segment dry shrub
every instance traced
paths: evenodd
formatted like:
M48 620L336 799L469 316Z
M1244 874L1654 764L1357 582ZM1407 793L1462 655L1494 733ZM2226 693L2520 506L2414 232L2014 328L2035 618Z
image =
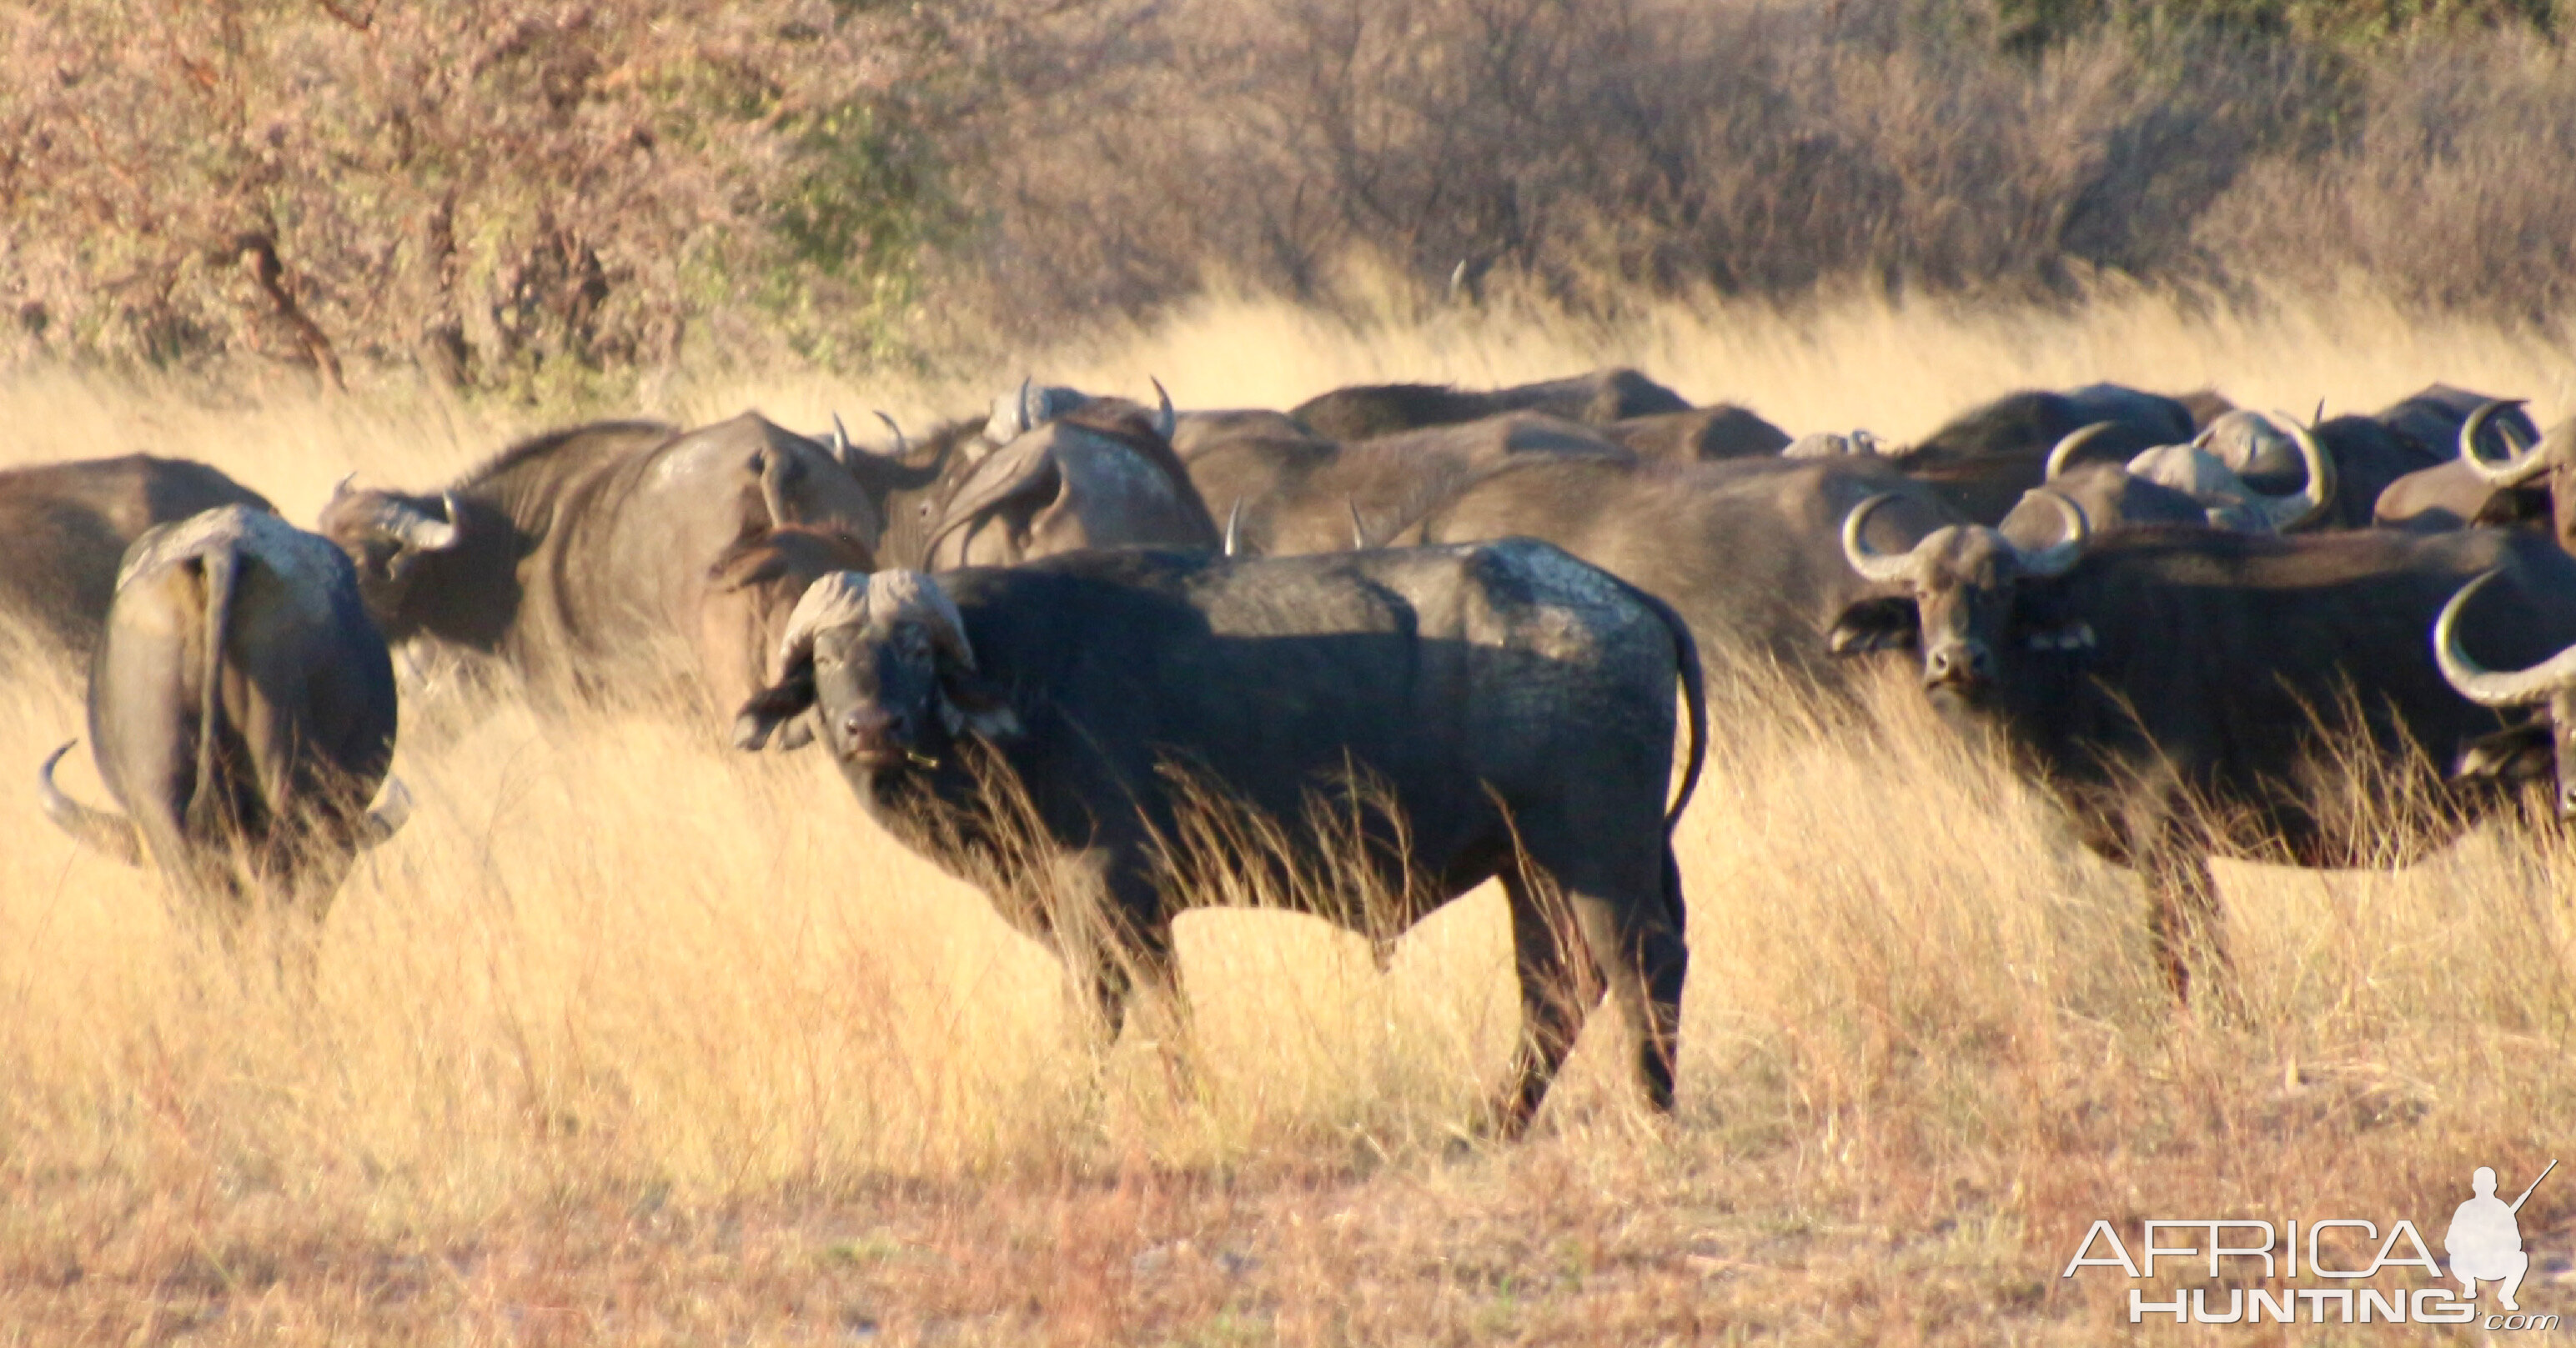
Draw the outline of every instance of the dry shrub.
M929 170L886 90L911 68L900 23L790 0L748 6L674 1L570 7L496 0L433 7L236 0L188 6L88 0L11 16L0 29L0 118L10 142L0 161L0 249L15 351L170 366L249 354L313 371L332 386L370 366L415 366L453 386L564 396L679 359L685 342L781 344L824 356L867 350L873 330L908 303L912 249L935 223Z
M1159 310L1213 285L1365 308L1347 280L1355 256L1393 270L1418 294L1529 294L1584 314L1626 316L1640 295L1711 294L1793 302L1836 287L2007 300L2084 298L2107 280L2247 298L2255 277L2325 286L2365 269L2421 302L2521 321L2548 315L2566 269L2550 149L2576 88L2550 41L2526 28L2355 47L2327 39L2204 26L2183 18L2085 27L2034 55L2017 54L1978 7L1900 0L1818 7L1551 0L1199 0L1092 28L1081 81L1038 85L995 107L964 191L983 208L990 228L948 259L941 285L979 323L1034 341L1060 338L1067 322ZM2437 205L2457 208L2435 231L2404 228Z

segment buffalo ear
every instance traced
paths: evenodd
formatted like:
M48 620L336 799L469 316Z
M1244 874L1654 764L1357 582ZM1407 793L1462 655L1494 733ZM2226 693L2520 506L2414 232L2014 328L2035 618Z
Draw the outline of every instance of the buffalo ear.
M795 721L815 705L816 687L810 660L796 662L776 685L763 689L746 702L735 720L731 744L739 750L758 751L782 726ZM791 725L788 735L782 738L781 748L795 748L811 739L810 723L801 738Z
M977 674L943 658L939 671L940 701L939 712L950 735L970 734L989 740L1002 740L1018 736L1023 725L1005 695Z
M2550 776L2555 766L2554 728L2548 719L2542 718L2477 738L2463 747L2451 773L2455 779L2478 779L2509 783L2525 782Z
M1882 596L1857 601L1846 607L1836 620L1827 637L1828 651L1836 657L1847 657L1880 650L1910 650L1919 647L1920 619L1918 605L1912 596Z

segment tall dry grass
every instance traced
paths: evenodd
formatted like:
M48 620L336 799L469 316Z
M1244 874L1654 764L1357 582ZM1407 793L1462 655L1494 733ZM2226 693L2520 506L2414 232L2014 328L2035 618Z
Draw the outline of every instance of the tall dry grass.
M1479 892L1408 934L1382 977L1360 938L1281 912L1193 912L1179 926L1197 1074L1165 1072L1149 1018L1103 1059L1088 1050L1056 964L955 883L879 836L822 761L729 754L699 712L558 721L499 703L397 759L420 804L405 834L363 860L330 916L309 1004L235 972L190 942L151 878L84 855L40 821L31 767L81 723L71 684L28 676L1 695L0 1328L17 1341L817 1340L1330 1342L1755 1338L2095 1342L2124 1324L2120 1282L2054 1277L2094 1217L2445 1215L2478 1163L2529 1176L2576 1123L2576 859L2563 839L2492 825L2412 870L2328 875L2221 865L2249 1014L2241 1025L2173 1012L2148 961L2135 882L2075 852L2046 807L1933 722L1901 679L1873 691L1876 732L1775 689L1735 716L1680 836L1692 953L1677 1120L1641 1120L1609 1033L1590 1033L1526 1146L1461 1143L1517 1023L1501 903ZM1155 372L1188 404L1281 404L1346 378L1506 379L1633 360L1699 398L1741 397L1794 428L1867 424L1903 437L2003 387L2111 377L2176 388L2212 381L2254 406L2375 406L2433 377L2570 405L2556 352L2475 329L2413 326L2362 299L2258 324L2109 302L2075 318L1965 316L1856 303L1802 321L1671 309L1627 332L1450 318L1347 330L1257 300L1207 304L1168 327L1051 353L1039 373L1123 391ZM337 401L242 389L226 400L29 371L0 386L12 462L146 447L216 461L307 521L339 472L433 482L535 421L415 394ZM982 387L871 387L778 377L665 390L653 412L699 420L755 403L795 424L880 402L912 416L980 401ZM2556 1310L2575 1190L2541 1190L2523 1222L2542 1264L2524 1303ZM66 785L99 798L82 757Z

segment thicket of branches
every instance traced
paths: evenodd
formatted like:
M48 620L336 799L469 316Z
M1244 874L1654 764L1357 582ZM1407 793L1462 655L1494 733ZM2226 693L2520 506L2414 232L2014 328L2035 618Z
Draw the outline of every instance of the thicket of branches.
M378 0L76 0L0 20L0 268L10 353L170 365L265 357L338 381L360 366L418 367L459 386L543 396L682 362L803 358L847 368L918 351L1043 340L1108 315L1139 316L1219 281L1335 304L1352 258L1468 293L1506 283L1597 313L1652 295L1704 291L1792 300L1826 286L2071 301L2101 274L2228 297L2253 282L2329 287L2358 272L2412 302L2537 323L2564 318L2576 284L2576 76L2559 45L2559 0L1847 0L1822 5L1672 0L977 0L923 7L864 0L477 0L401 7Z

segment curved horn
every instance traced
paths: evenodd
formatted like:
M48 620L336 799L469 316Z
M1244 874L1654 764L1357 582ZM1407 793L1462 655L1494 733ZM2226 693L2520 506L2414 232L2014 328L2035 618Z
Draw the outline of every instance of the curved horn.
M1158 408L1153 417L1152 424L1157 435L1168 442L1176 429L1177 419L1173 403L1167 391L1157 378L1148 377L1158 395Z
M951 657L970 673L977 665L958 610L934 578L919 571L880 571L868 576L864 600L871 618L907 615L923 622L936 651Z
M772 683L810 655L816 635L828 628L862 620L866 617L869 576L844 569L819 576L809 584L799 598L783 630L771 675Z
M2118 427L2118 422L2105 420L2088 424L2068 434L2059 440L2047 457L2043 480L2053 481L2058 478L2071 463L2075 455L2103 434Z
M356 471L352 471L345 474L335 484L330 499L336 502L349 494L351 484L358 475Z
M2490 671L2473 661L2458 644L2457 623L2471 596L2501 573L2501 568L2487 571L2467 584L2446 603L2433 629L2434 652L2441 672L2453 689L2473 702L2496 709L2534 704L2576 684L2576 646L2565 649L2541 664L2521 671Z
M373 848L391 839L407 822L412 812L413 798L406 785L397 777L388 776L385 780L380 803L366 814L356 835L356 846L361 850Z
M2285 533L2320 518L2331 504L2338 481L2334 461L2314 435L2311 426L2304 426L2283 412L2273 414L2291 437L2306 468L2306 480L2300 491L2279 496L2253 495L2256 507L2272 530Z
M413 550L433 552L454 548L461 540L461 528L456 522L460 509L456 495L450 491L442 493L442 510L446 518L437 520L415 507L399 501L388 501L382 521L388 532Z
M2484 481L2495 487L2513 487L2523 485L2546 469L2548 456L2542 450L2548 443L2546 436L2540 443L2509 454L2502 463L2491 463L2477 452L2476 441L2495 412L2522 406L2525 399L2489 400L2472 412L2463 425L2458 444L2459 457ZM2506 436L2509 447L2512 437Z
M1841 533L1842 546L1848 563L1864 578L1877 583L1896 583L1909 580L1915 569L1915 553L1884 554L1873 551L1863 535L1868 517L1880 507L1895 498L1895 493L1878 493L1863 500L1846 516Z
M2061 493L2043 487L2032 489L2030 495L2043 497L2057 506L2067 522L2066 534L2060 541L2042 549L2025 549L2016 544L2013 548L2021 574L2033 578L2046 578L2062 575L2081 558L2089 538L2089 521L2077 503Z
M846 461L851 451L850 441L845 426L836 410L831 416L832 432L829 444L835 458Z
M126 818L76 802L58 788L53 776L57 762L79 743L76 739L61 746L45 759L38 772L41 805L48 818L82 845L131 866L141 866L141 851L134 826Z
M1229 557L1239 556L1239 527L1243 500L1239 495L1234 501L1230 510L1223 536L1222 555Z
M1353 550L1367 550L1371 547L1362 518L1354 499L1346 496L1346 507L1352 524Z
M907 438L897 422L891 415L881 409L875 411L875 415L884 423L894 437L893 457L900 459L909 458L910 446Z

